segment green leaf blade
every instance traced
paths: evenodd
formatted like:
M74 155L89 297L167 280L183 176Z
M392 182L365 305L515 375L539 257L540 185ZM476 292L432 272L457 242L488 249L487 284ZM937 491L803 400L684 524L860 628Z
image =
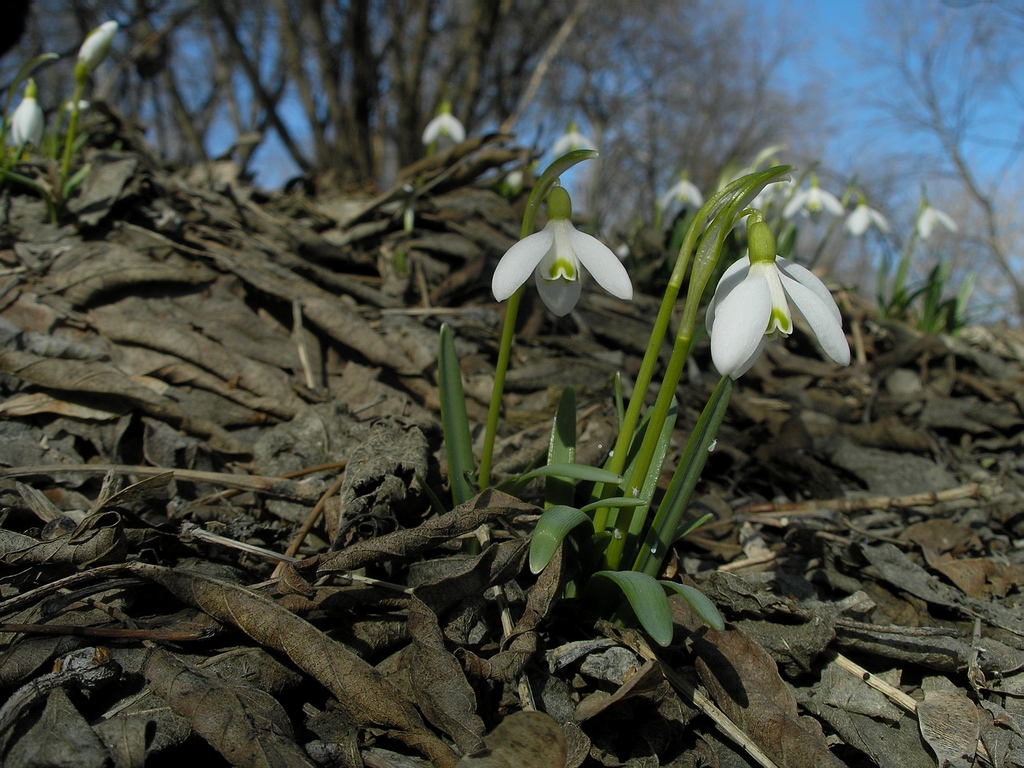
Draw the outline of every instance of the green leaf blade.
M669 645L673 638L673 626L670 607L663 586L655 579L649 575L633 571L605 571L594 573L593 579L600 577L610 580L619 587L641 625L654 641L664 647Z
M535 526L530 543L529 564L532 574L538 574L547 566L564 539L574 528L585 523L591 524L590 517L580 510L566 505L555 505L544 511Z
M725 623L724 618L710 599L699 590L690 586L662 579L661 585L672 590L684 598L705 623L713 629L720 631L725 630Z
M460 368L452 333L447 324L442 324L440 332L438 367L438 382L443 432L453 498L456 506L472 498L474 491L468 478L476 472Z

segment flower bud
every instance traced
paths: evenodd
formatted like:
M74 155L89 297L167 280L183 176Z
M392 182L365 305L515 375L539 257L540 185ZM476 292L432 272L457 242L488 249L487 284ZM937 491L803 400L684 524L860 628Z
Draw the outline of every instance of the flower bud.
M119 28L118 22L112 20L104 23L90 32L79 51L76 67L76 78L81 79L93 72L105 58L109 51L112 40Z

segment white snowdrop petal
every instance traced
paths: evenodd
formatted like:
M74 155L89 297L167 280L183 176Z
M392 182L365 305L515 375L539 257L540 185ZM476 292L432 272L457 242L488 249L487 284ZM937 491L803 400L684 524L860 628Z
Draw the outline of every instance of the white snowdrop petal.
M828 289L820 279L809 270L800 265L781 257L776 257L776 265L783 277L783 284L787 291L792 283L787 282L786 277L810 290L825 305L829 308L836 322L841 323L841 315Z
M442 125L440 116L439 116L432 119L425 128L422 138L422 143L425 145L429 145L436 141L440 136Z
M802 210L808 197L808 191L798 191L793 196L785 206L783 210L783 218L790 219Z
M550 226L521 240L510 248L499 262L492 277L492 291L497 301L503 301L509 298L518 288L524 284L553 244L554 236Z
M628 300L632 299L633 289L629 275L622 263L611 250L597 239L574 229L567 221L572 248L578 260L600 286L613 295L621 299Z
M456 144L462 143L466 137L466 132L461 122L451 114L441 115L444 120L444 128L447 134L452 140Z
M748 271L739 284L729 286L726 293L722 293L724 286L720 283L716 296L711 343L712 359L717 370L722 374L736 378L744 365L752 364L750 359L762 342L771 314L771 299L769 286L762 276Z
M536 276L536 285L541 299L554 315L561 317L567 315L577 305L582 289L582 283L580 279L569 281L561 279L555 280L546 280L537 271Z
M850 362L850 351L849 344L842 329L841 321L836 318L837 309L831 297L825 301L814 291L802 283L784 280L784 286L792 306L805 320L809 324L814 335L827 355L838 364L845 366Z
M823 209L827 212L835 216L841 216L845 211L844 206L834 195L824 190L820 190L820 202Z
M845 227L850 234L856 237L862 236L867 230L871 223L871 219L868 208L863 205L859 205L848 217L845 223Z

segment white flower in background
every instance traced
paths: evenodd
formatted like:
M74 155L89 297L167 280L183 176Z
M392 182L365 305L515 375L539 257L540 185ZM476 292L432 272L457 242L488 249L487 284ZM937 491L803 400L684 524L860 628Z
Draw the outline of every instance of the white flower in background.
M937 224L949 231L954 233L958 231L958 227L956 223L949 215L942 211L932 207L926 200L919 213L916 224L917 232L919 236L922 240L926 240L931 236Z
M76 67L76 78L80 79L93 72L108 54L112 40L119 28L118 22L112 20L104 23L90 32L79 51Z
M783 210L783 217L787 219L791 218L798 214L806 216L819 214L823 211L834 216L841 216L845 210L842 204L835 196L819 187L817 176L812 174L810 187L796 192L787 204Z
M79 112L83 112L87 110L91 107L91 103L87 100L82 99L77 102L77 108ZM75 108L75 102L70 100L64 103L64 110L69 113L73 112Z
M849 345L843 332L841 315L832 296L821 280L805 268L776 255L775 237L763 221L753 221L748 225L749 254L726 269L707 310L706 323L710 336L713 363L720 374L736 379L748 371L756 361L768 340L778 335L789 336L793 329L791 306L805 319L827 355L839 365L848 365L850 361Z
M845 227L850 234L856 237L863 236L872 225L885 234L889 234L891 230L887 219L878 211L868 206L863 195L861 195L857 206L846 219Z
M703 205L704 200L700 191L688 178L687 174L683 172L678 180L662 197L660 204L665 220L670 221L675 218L684 206L688 205L695 209Z
M9 143L17 147L21 147L28 144L35 146L40 144L44 128L44 114L36 99L37 89L34 80L28 79L22 100L11 116L10 126Z
M552 154L556 159L574 150L583 149L596 150L595 145L587 137L580 133L577 124L573 120L565 133L557 139L552 148Z
M465 141L466 135L465 129L461 122L451 114L451 105L446 99L440 106L436 115L427 125L422 136L422 141L424 145L428 146L444 138L450 139L454 144L459 144Z
M547 203L548 223L542 230L521 240L506 252L496 267L492 280L492 291L498 302L508 299L534 274L539 294L546 306L557 316L564 316L574 308L581 294L581 273L584 268L608 292L621 299L631 299L633 291L629 275L614 253L594 237L577 231L571 223L571 200L564 188L556 186L549 193Z

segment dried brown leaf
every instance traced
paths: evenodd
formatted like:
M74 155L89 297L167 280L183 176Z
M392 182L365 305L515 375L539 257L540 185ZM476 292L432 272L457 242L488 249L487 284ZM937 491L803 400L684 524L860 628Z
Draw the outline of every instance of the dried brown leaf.
M445 639L436 615L426 604L414 597L409 601L408 626L414 650L409 654L410 678L419 709L430 722L453 739L461 752L465 753L478 748L485 729L483 721L478 714L476 696L455 656L445 647Z
M233 765L263 768L314 765L296 742L286 713L273 696L253 686L237 682L225 682L220 676L203 672L184 663L167 651L157 649L150 655L145 667L145 675L151 689L168 703L176 713L188 718L196 732Z
M442 767L455 765L455 757L450 748L427 729L411 703L372 667L342 644L328 637L307 621L288 612L269 599L237 585L191 573L184 573L141 563L131 563L126 567L132 572L158 583L182 601L207 613L219 621L235 626L260 644L285 654L300 668L330 690L353 720L364 726L374 725L391 729L394 736L425 754L437 765Z
M521 711L508 716L489 734L485 737L483 749L465 756L459 762L457 768L562 768L565 764L567 749L566 738L557 722L545 713L533 711Z
M925 700L917 704L917 712L921 734L938 759L939 764L945 768L966 768L974 764L975 753L979 734L979 720L977 706L960 690L928 690L925 695Z
M27 565L60 564L84 567L120 561L124 558L127 550L125 535L120 515L114 512L87 516L71 534L46 541L37 542L25 549L6 552L3 559L6 564L22 566ZM0 542L0 548L5 545L11 542Z
M779 764L792 768L813 768L838 767L843 764L831 754L820 730L810 730L799 716L797 702L792 692L779 675L774 662L762 647L738 630L717 631L709 629L693 641L696 670L715 703L763 750Z
M50 692L40 717L33 726L3 753L3 765L8 766L18 766L22 768L48 768L59 765L63 768L105 768L109 763L109 753L62 688Z
M479 526L504 516L509 517L537 512L537 508L499 491L487 490L448 513L430 519L415 528L398 531L354 544L342 551L325 554L315 561L318 576L340 571L353 570L392 557L414 557L462 535L476 530Z

